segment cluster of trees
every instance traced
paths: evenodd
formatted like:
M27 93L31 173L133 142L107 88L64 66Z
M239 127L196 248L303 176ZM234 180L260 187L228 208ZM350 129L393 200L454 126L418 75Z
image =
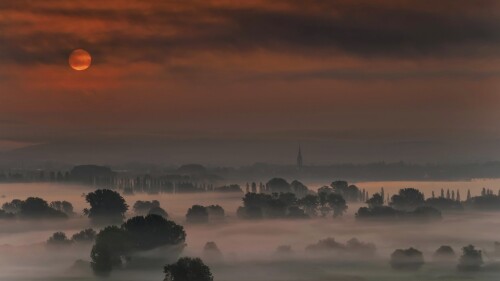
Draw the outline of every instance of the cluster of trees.
M362 190L355 185L349 185L347 181L338 180L331 183L330 187L326 186L320 188L318 192L325 190L329 190L334 193L340 194L348 202L363 202L367 200L369 195L367 191Z
M0 213L0 218L10 218L33 219L54 219L67 218L70 216L74 215L73 206L68 201L56 201L49 203L41 198L35 197L30 197L25 200L15 199L10 202L3 203Z
M64 213L69 216L74 216L76 213L75 214L73 206L70 202L66 201L54 201L50 203L49 206L54 209Z
M270 194L264 193L247 193L243 198L243 206L238 208L237 214L239 218L248 219L277 218L307 218L316 216L319 214L324 217L330 214L335 217L342 216L348 208L345 199L339 194L324 189L315 194L309 194L299 199L295 194L290 192L286 193L274 193Z
M424 257L422 252L413 248L409 248L407 249L397 249L391 254L390 263L392 268L398 270L419 270L425 263ZM461 271L475 271L480 270L483 264L482 251L477 249L473 245L469 245L462 248L462 254L458 260L457 269ZM450 263L456 261L456 255L453 249L450 246L444 245L437 249L433 256L435 261L440 262L446 262Z
M139 215L154 214L162 216L166 218L168 218L168 214L164 209L160 207L160 202L156 200L148 201L143 201L139 200L134 203L133 208L134 211L136 215Z
M113 269L122 266L124 261L131 261L134 254L143 251L152 250L161 247L172 246L165 249L166 253L171 257L177 257L184 247L186 235L183 227L158 215L148 215L146 216L137 216L128 220L120 226L109 226L100 231L97 235L91 253L91 266L95 273L99 275L106 275Z
M472 209L480 210L485 211L500 211L500 196L494 194L490 192L485 192L484 189L481 196L473 197L466 201L466 206L471 208Z
M425 201L425 205L431 207L435 208L441 211L461 211L465 210L463 204L459 201L443 197L436 197L434 198L429 198Z
M434 207L426 204L423 194L419 190L412 188L400 189L398 194L393 195L389 204L391 206L384 206L383 196L379 193L374 194L371 198L366 201L369 207L361 207L356 214L356 218L362 220L368 219L398 221L414 220L427 221L433 221L442 219L441 211Z
M209 267L199 258L182 257L176 262L172 264L166 265L164 268L165 277L164 281L213 281L213 276L211 272Z
M467 193L467 201L460 201L460 193L448 190L445 196L445 192L442 188L440 197L435 197L433 192L432 197L425 199L424 194L418 190L413 188L404 188L390 198L388 206L384 206L384 197L382 193L377 193L367 200L368 207L363 207L358 210L356 217L360 219L405 219L436 220L441 218L441 211L462 211L466 208L484 210L500 210L500 196L493 194L492 190L483 189L481 196L471 197L469 190Z
M47 240L47 244L50 246L62 246L69 245L73 243L92 243L95 239L96 235L96 231L91 228L88 228L76 233L69 240L68 238L64 232L56 232Z
M99 189L95 191L87 194L85 198L88 204L90 204L90 208L84 209L84 214L88 216L91 220L93 224L98 225L118 224L122 222L125 217L125 213L128 209L128 205L126 203L124 198L117 192L112 190L106 189Z
M292 193L281 193L279 194L275 193L271 194L257 193L247 193L243 198L243 207L239 207L237 211L238 217L244 219L280 218L303 218L308 216L298 207L296 195Z
M416 249L412 248L406 249L398 249L394 251L391 255L390 260L391 268L399 270L417 270L421 268L424 264L424 258L422 252Z
M79 165L72 168L69 174L69 180L80 183L84 184L95 185L99 186L102 185L110 185L114 183L116 176L116 172L112 171L110 167L94 165Z
M186 216L186 221L189 223L199 223L218 222L223 221L225 217L225 211L221 206L217 205L204 206L198 205L194 205L188 209Z
M456 257L456 254L452 247L447 245L443 245L438 248L435 252L433 256L434 261L437 262L443 263L447 263L455 261Z
M252 183L251 188L247 183L247 193L258 193L260 188L260 193L265 193L269 194L278 193L294 193L299 199L309 195L315 194L305 185L302 182L295 180L289 183L283 178L273 178L264 185L260 184L257 189L257 184ZM349 185L347 181L339 181L331 182L330 186L324 186L318 189L318 193L332 193L340 195L348 202L365 202L368 198L368 192L359 188L355 185Z
M304 184L299 181L295 180L290 183L288 183L285 179L281 178L273 178L264 185L259 185L260 192L269 194L278 193L291 193L295 194L299 199L305 196L311 192ZM252 182L252 192L255 193L254 190L256 191L256 184ZM247 193L248 191L248 184L247 186Z
M338 242L332 237L328 237L328 238L320 240L317 243L306 246L306 251L317 253L325 253L349 255L353 255L367 257L373 256L376 252L376 248L374 244L370 243L362 242L355 238L348 240L345 244Z

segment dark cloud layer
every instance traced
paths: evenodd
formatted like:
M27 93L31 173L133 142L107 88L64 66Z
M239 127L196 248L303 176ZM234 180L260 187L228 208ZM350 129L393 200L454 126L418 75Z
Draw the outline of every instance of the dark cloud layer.
M77 45L93 49L96 54L103 53L102 61L126 55L132 60L160 62L180 54L200 51L241 53L262 50L274 52L289 52L306 56L346 54L363 57L401 57L408 58L453 56L468 57L499 56L500 22L498 4L494 1L458 1L446 0L439 3L424 1L405 1L391 5L391 1L361 1L357 4L348 4L352 1L280 1L285 8L270 8L263 4L250 6L240 5L215 5L211 2L189 1L180 3L155 1L148 1L149 6L142 8L100 8L98 1L85 1L95 7L80 7L76 5L59 5L59 1L47 1L53 5L36 5L31 2L15 2L3 3L0 7L2 13L12 12L29 14L33 32L18 34L15 30L28 24L25 19L5 19L0 22L0 29L5 30L0 37L0 57L1 61L25 64L36 63L59 63L61 56ZM37 25L39 18L59 17L68 19L84 26L89 22L100 21L102 25L95 29L96 37L90 37L85 34L67 33ZM122 23L122 30L108 30L104 27L112 23ZM173 32L162 32L167 29Z
M223 162L219 156L227 153L227 163L267 160L288 161L288 153L295 150L298 140L316 152L310 161L331 161L330 153L344 155L342 161L379 160L383 159L445 161L449 159L473 161L496 158L500 147L497 141L500 131L496 121L500 118L498 87L500 76L500 1L494 0L272 0L185 0L181 1L167 0L43 0L0 1L0 119L10 122L0 122L0 139L25 143L35 143L52 148L44 156L57 154L57 148L66 147L67 155L87 155L94 147L115 148L108 159L149 160L168 143L165 155L178 153L178 162L200 158ZM88 71L72 71L67 64L68 55L74 48L84 48L92 54L92 65ZM135 151L136 146L150 149L141 159L141 148L125 157L126 151ZM182 142L196 140L189 148L177 141L182 135ZM286 152L279 153L285 142L289 144ZM240 160L241 151L249 156ZM217 153L209 154L211 146ZM85 141L91 145L76 145Z

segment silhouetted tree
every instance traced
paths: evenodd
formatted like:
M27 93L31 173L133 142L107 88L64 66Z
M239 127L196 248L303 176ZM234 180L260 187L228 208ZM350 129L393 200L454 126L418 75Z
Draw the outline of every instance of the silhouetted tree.
M186 235L182 226L180 226L157 215L149 215L145 217L140 216L131 218L120 227L113 226L107 227L101 231L97 235L91 255L92 261L91 266L97 274L107 274L113 268L121 265L123 260L130 260L134 252L151 250L163 246L181 246L170 251L176 254L179 249L182 250Z
M402 270L417 270L421 268L424 263L423 253L413 248L402 250L404 249L398 249L391 254L391 258L390 263L393 269Z
M462 271L476 271L480 270L483 263L482 253L481 251L476 249L473 245L470 245L462 248L463 252L459 260L458 269Z
M302 198L308 194L309 192L309 190L307 186L306 186L301 182L297 180L295 180L290 183L291 191L295 194L297 198Z
M105 244L101 243L94 245L91 251L91 267L94 273L99 276L107 276L112 271L113 267L121 265L121 257L115 257L109 248Z
M68 239L65 233L63 232L56 232L47 240L47 244L51 246L63 246L70 245L72 241Z
M192 223L208 223L209 219L209 214L207 208L203 206L199 205L194 205L189 209L188 210L186 216L187 222Z
M333 216L335 217L342 216L346 211L348 207L347 206L346 202L343 197L339 194L332 193L327 196L327 203L332 210L333 212Z
M97 224L108 223L120 223L123 221L125 212L128 210L128 206L125 201L123 197L118 193L114 191L107 189L100 189L86 195L86 201L91 205L90 209L85 209L84 212L91 219L93 223Z
M363 220L377 220L400 221L407 221L409 220L416 221L428 222L442 219L441 212L435 208L429 207L420 207L411 212L404 211L395 209L391 207L385 206L370 208L363 207L359 208L356 214L356 219Z
M308 245L306 248L307 251L314 251L319 252L335 250L342 250L346 247L344 245L336 241L335 238L329 237L324 239L320 240L315 244Z
M413 210L418 207L423 205L425 203L424 199L424 195L418 190L413 188L406 188L399 190L398 194L392 196L390 205L396 209L407 210Z
M317 195L310 194L298 200L298 205L303 208L303 209L307 215L311 216L316 216L317 214L317 209L319 205L319 199Z
M360 241L356 238L352 238L346 242L346 249L349 253L362 255L365 257L374 255L376 251L376 246L372 243L368 243Z
M267 190L271 193L285 193L290 192L292 191L289 183L285 180L281 178L273 178L266 183Z
M97 275L106 275L115 267L122 265L122 259L125 259L130 253L134 246L130 236L125 230L116 226L109 226L98 232L100 233L96 236L96 240L91 252L91 267Z
M384 202L384 199L382 195L378 193L375 193L371 198L366 201L367 205L368 203L369 208L371 208L383 206Z
M237 211L237 216L242 219L260 219L264 218L263 211L262 213L262 208L258 207L239 207Z
M80 165L72 168L70 175L71 180L74 181L83 183L88 184L105 183L109 183L116 174L108 167L93 165Z
M69 216L71 216L75 215L74 208L73 210L73 206L70 202L66 201L52 201L49 206L54 209L64 213Z
M153 207L149 210L148 215L152 215L152 214L161 216L165 218L168 218L168 214L163 208L159 207Z
M130 237L134 242L134 249L139 251L150 250L165 245L177 245L183 243L186 236L182 226L180 226L175 223L157 215L148 215L145 217L139 215L128 220L122 225L122 229L126 231Z
M143 215L148 213L151 209L156 207L160 207L160 205L159 201L155 200L149 201L143 201L139 200L134 203L133 208L134 212L139 215Z
M496 211L500 210L500 196L489 194L485 191L486 195L478 196L470 198L467 202L467 206L468 206L474 209L488 211Z
M213 277L209 267L204 264L202 260L198 258L193 258L185 257L180 259L174 264L166 265L164 268L165 277L164 281L213 281Z
M357 213L355 215L357 219L365 219L386 220L393 220L402 218L404 216L404 212L402 211L397 210L391 207L385 206L381 206L379 207L375 207L371 208L363 207L359 208Z
M243 202L244 206L239 208L237 212L238 217L248 219L271 218L307 218L308 216L299 207L302 203L306 204L308 199L304 200L300 204L298 201L294 193L286 193L261 194L251 193L247 193L243 198Z
M423 206L417 208L412 212L408 212L405 217L407 218L411 218L423 221L428 221L441 220L442 218L441 212L437 209L432 207Z
M0 219L13 219L15 218L15 214L7 212L3 210L0 210Z
M290 206L296 205L298 200L297 199L296 195L293 193L290 192L286 193L279 193L277 197L276 194L273 194L273 199L278 199L284 203L287 207Z
M442 245L444 246L440 246L435 252L433 256L434 260L440 262L447 262L454 261L456 258L456 254L452 247L447 245Z
M462 204L460 202L453 200L445 198L428 198L425 202L426 205L437 209L443 211L461 211L464 209Z
M286 216L288 207L286 202L277 198L273 197L275 198L271 198L268 202L268 204L264 209L264 213L266 217L271 218L283 218Z
M219 221L224 220L225 216L225 212L223 208L219 205L211 205L206 207L209 216L209 220L212 221Z
M86 229L74 234L71 239L72 241L76 242L80 242L89 243L94 241L96 237L97 234L96 231L91 228L87 228L89 229Z
M10 202L7 202L2 205L2 209L7 212L9 213L16 214L20 212L23 201L18 199L15 199Z
M309 218L309 215L308 215L301 209L297 206L290 206L289 208L288 206L287 216L288 218L295 219L304 219Z
M339 180L331 183L330 186L332 187L334 192L342 193L347 191L348 187L348 182L346 181Z
M67 215L60 211L54 209L50 207L46 201L40 198L36 197L30 197L21 202L20 209L17 215L22 218L39 219L65 218L67 218Z
M306 251L314 252L350 255L360 256L361 255L365 257L374 255L376 249L374 244L362 242L355 238L351 239L344 244L337 242L333 237L328 237L306 247Z

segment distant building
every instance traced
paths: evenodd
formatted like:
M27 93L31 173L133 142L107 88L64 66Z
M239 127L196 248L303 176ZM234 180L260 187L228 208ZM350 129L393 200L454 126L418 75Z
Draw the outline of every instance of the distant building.
M303 165L303 159L301 151L301 147L300 144L298 148L297 163L297 167L298 169L302 169Z

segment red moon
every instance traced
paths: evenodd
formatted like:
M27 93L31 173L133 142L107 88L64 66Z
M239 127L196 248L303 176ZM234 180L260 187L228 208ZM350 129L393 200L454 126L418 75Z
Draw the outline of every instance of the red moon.
M85 70L90 67L92 58L91 57L90 53L85 50L81 49L77 49L73 51L72 52L69 57L69 64L72 69L79 71Z

